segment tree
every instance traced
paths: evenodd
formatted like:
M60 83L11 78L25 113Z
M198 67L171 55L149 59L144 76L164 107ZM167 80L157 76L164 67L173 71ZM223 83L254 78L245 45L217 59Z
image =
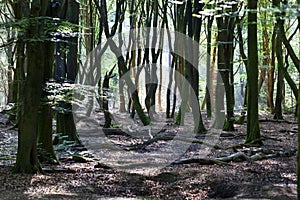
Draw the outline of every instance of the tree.
M39 114L38 119L39 117L38 128L38 134L39 160L42 162L55 163L59 162L54 150L52 140L53 128L52 130L53 111L51 106L49 103L48 94L47 90L44 89L42 93L40 111L39 109ZM44 69L43 86L46 87L46 83L53 79L54 57L55 43L50 40L54 39L51 32L46 34L47 39L43 43L45 52L44 65ZM49 17L49 21L46 22L50 24L55 23L53 18L59 18L61 10L64 6L64 1L54 1L48 4L47 11L47 16Z
M282 33L281 29L283 28L284 20L281 18L284 17L284 13L279 13L275 12L276 21L275 28L276 34L276 38L273 44L275 47L275 54L277 58L278 73L277 84L277 90L275 103L274 114L274 119L283 119L282 108L283 95L284 85L284 64L283 59L282 38ZM276 8L280 8L281 0L273 0L273 6Z
M66 82L74 84L78 69L78 58L77 60L78 52L78 37L77 33L78 31L79 17L80 7L78 1L67 0L62 12L62 18L67 20L68 22L72 23L72 33L65 37L59 37L64 41L56 43L56 72L55 76L56 80L60 83L64 83ZM61 102L59 106L62 108L63 112L57 112L57 132L62 134L68 136L68 140L80 143L77 133L76 127L74 121L72 110L72 104L69 102ZM69 99L72 94L64 94L69 95Z
M205 100L207 113L207 117L210 118L212 117L212 111L211 100L212 92L211 75L211 71L214 71L210 68L214 67L211 64L211 58L212 40L212 27L214 19L214 17L208 16L207 21L207 60L206 67L207 65L206 78L206 98Z
M184 119L185 113L188 107L191 106L191 110L194 118L195 133L202 133L206 132L205 126L204 126L200 109L199 96L199 74L198 69L199 57L198 59L199 51L199 44L201 29L202 22L202 18L198 14L203 8L204 4L197 1L191 2L193 1L189 0L181 5L177 5L176 14L184 17L178 17L178 26L178 31L188 36L188 38L179 38L177 45L181 48L184 58L179 57L179 72L184 75L184 76L187 81L183 81L181 91L181 95L182 99L180 109L177 116L175 124L184 124ZM185 14L183 16L184 11L185 7ZM192 87L188 87L187 83L188 84ZM192 97L195 96L195 99ZM196 15L197 17L193 16Z
M297 116L299 117L297 117L298 123L298 143L297 164L297 190L298 200L300 197L300 108L299 110L300 106L300 80L299 82L298 95L298 99L297 103L298 107L298 112ZM300 77L300 73L299 71L299 75Z
M42 42L38 41L37 38L41 38L44 33L44 28L39 17L46 16L46 12L48 4L48 1L44 0L33 0L29 3L28 1L19 1L12 6L19 6L22 8L30 8L30 22L26 30L28 38L26 43L27 47L27 63L28 61L27 73L24 85L23 96L21 103L20 123L18 133L18 149L16 162L13 170L14 172L33 173L41 170L40 164L37 157L37 137L38 115L38 111L40 103L40 99L42 94L42 89L44 70L43 55L44 57L44 50Z
M298 142L297 165L297 195L299 200L300 198L300 81L299 79L298 95L298 99L297 103L298 107L298 112L297 116L298 124ZM299 28L300 22L300 16L298 16L298 30L300 33L300 26ZM297 0L298 5L300 5L300 0ZM300 76L300 70L298 70L299 78Z
M14 70L13 87L13 101L16 105L16 116L15 120L17 125L19 124L19 118L21 114L21 104L22 90L25 79L25 64L26 66L25 57L25 46L24 37L26 37L26 30L24 29L20 29L22 30L19 30L17 35L16 52L16 65ZM15 20L21 20L25 18L25 19L29 17L29 9L28 4L24 1L19 1L11 4L12 7L14 12L14 16Z
M236 13L238 6L238 2L232 0L230 8L224 8L224 10L220 9L218 13L217 21L218 33L218 69L223 81L224 85L225 92L226 98L226 119L223 130L228 131L234 131L234 124L235 120L234 115L234 107L235 103L234 94L234 80L233 69L234 47L234 31L236 24L236 17L232 14L228 13ZM229 7L225 6L226 2L221 2L219 7Z
M267 95L267 104L273 114L274 110L274 104L273 100L274 86L274 71L275 67L273 63L272 62L270 50L270 43L269 30L273 22L273 21L269 18L273 16L268 15L268 14L267 10L261 10L260 13L260 18L262 29L262 45L261 43L263 56L262 61L262 66L260 69L259 92L261 89L263 85L263 83L265 83ZM264 8L268 6L269 2L265 0L264 0L260 2L260 7Z
M111 50L115 55L117 57L120 76L125 76L125 81L129 89L133 103L133 105L140 119L144 125L149 125L151 121L150 122L150 118L146 116L144 112L140 103L138 91L136 89L135 85L128 75L129 69L127 68L125 60L123 55L122 55L120 47L118 47L114 41L108 39L113 36L114 36L117 30L121 15L120 10L124 2L122 1L118 2L117 5L117 9L118 11L116 15L115 24L112 28L111 31L109 29L107 13L107 7L106 0L101 0L100 5L98 0L94 0L94 2L99 12L101 17L100 18L101 22L100 26L100 30L104 30L105 35L108 40L108 43Z
M103 106L105 121L104 128L111 128L111 123L112 119L111 114L109 110L109 105L108 101L109 95L109 83L110 79L114 77L116 75L112 73L115 67L113 67L108 74L107 71L104 77L102 90L102 94L104 98L103 99L103 103L102 101ZM100 85L101 83L102 82L97 83Z
M247 132L245 143L256 143L261 144L259 123L258 116L258 58L257 35L257 0L248 0L248 10L249 8L248 15L248 53L247 76Z

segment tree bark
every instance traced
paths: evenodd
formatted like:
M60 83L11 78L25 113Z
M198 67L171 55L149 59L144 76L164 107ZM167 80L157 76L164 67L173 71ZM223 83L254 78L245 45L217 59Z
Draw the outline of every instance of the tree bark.
M256 142L254 143L262 144L260 133L259 122L258 117L258 58L257 35L257 0L248 0L248 10L249 8L248 15L248 53L247 76L247 100L248 98L247 105L247 133L245 143L251 143Z
M283 97L284 81L284 75L283 71L284 67L283 57L282 40L282 36L281 31L280 29L284 27L283 25L284 21L282 20L278 14L276 14L276 20L277 28L276 32L277 32L276 36L275 47L275 53L277 58L278 68L277 88L276 98L275 102L274 115L274 119L283 119L282 108ZM280 5L280 0L274 0L273 3L275 7L279 7Z
M39 110L38 130L38 134L39 156L39 160L42 162L54 163L55 164L60 162L57 157L53 147L52 139L53 127L52 129L53 111L50 104L49 106L48 96L48 92L44 91L42 93L40 111ZM44 41L43 46L45 56L44 61L44 66L43 87L52 77L53 79L54 57L55 43L49 40L53 39L52 38L51 33L47 33L46 38L47 36L47 41ZM64 5L64 0L58 4L53 3L48 5L47 10L47 16L52 18L55 17L59 17L61 9Z
M214 18L212 17L208 17L207 30L207 60L206 67L207 65L206 76L206 105L207 117L210 119L212 117L211 100L211 88L212 90L211 83L211 57L212 37L212 30L211 30Z
M234 95L234 89L233 66L233 61L232 63L234 52L234 47L233 43L234 37L234 31L236 23L235 17L228 16L222 17L217 18L218 34L218 43L219 41L218 50L218 69L223 81L224 85L225 92L226 98L226 120L224 124L223 131L234 131L234 124L235 120L234 115L234 106L235 102ZM232 5L232 10L237 10L237 6ZM223 13L218 13L221 14Z
M297 103L298 107L298 113L297 117L298 123L298 143L297 160L297 195L299 200L300 196L300 82L299 80L298 95L298 99ZM299 75L300 77L300 73L299 71ZM300 20L299 21L300 23Z
M42 170L37 156L37 137L38 115L38 109L40 104L40 100L42 92L43 77L44 73L43 58L44 54L42 42L36 41L27 41L27 54L28 66L26 80L24 85L23 98L21 109L20 124L18 134L18 149L16 162L13 171L21 173L34 173ZM45 16L48 3L48 1L33 0L31 3L30 9L31 20L32 20L27 30L29 38L40 38L43 33L43 28L39 20L35 17L41 16Z
M78 61L77 57L78 53L78 37L77 33L78 29L76 26L79 22L79 3L72 0L68 0L65 4L61 14L61 18L64 18L74 25L72 32L75 35L72 35L67 38L60 38L66 40L67 44L63 42L59 42L56 46L56 62L55 79L60 83L68 82L70 83L74 83L78 70ZM72 107L71 103L67 102L60 102L59 106L63 108L64 112L57 112L57 132L62 134L68 136L68 140L80 143L77 132L72 111ZM68 49L68 51L65 50Z

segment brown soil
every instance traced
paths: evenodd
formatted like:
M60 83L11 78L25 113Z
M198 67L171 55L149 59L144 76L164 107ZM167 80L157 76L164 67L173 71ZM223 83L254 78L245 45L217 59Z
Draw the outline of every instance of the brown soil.
M77 163L69 159L63 159L61 165L53 167L45 166L46 173L33 175L19 174L12 174L11 171L15 156L17 141L17 132L4 124L3 116L0 116L0 199L276 199L280 200L289 199L296 199L296 157L295 153L297 137L297 127L292 117L286 117L287 122L271 122L264 120L261 124L261 134L265 136L263 148L279 155L275 157L258 160L234 161L227 164L204 165L199 163L170 165L153 174L130 173L115 169L94 168L99 162ZM243 143L245 136L245 125L236 125L236 131L223 134L218 143L219 146L228 147ZM249 147L239 147L226 150L213 149L207 158L214 158L231 155L237 150L245 152ZM193 144L181 159L198 157L199 144Z

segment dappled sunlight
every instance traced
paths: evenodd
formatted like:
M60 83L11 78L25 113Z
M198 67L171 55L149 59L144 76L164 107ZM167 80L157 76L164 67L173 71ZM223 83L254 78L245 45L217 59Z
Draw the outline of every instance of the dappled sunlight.
M171 200L192 199L270 199L279 200L300 198L300 117L299 10L299 0L249 0L245 1L231 0L63 0L22 0L14 1L2 0L0 4L0 199L104 199L109 200L162 199Z

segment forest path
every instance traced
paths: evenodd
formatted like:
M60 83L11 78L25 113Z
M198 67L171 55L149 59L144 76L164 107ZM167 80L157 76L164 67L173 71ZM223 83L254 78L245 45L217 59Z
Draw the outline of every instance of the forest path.
M278 199L296 199L296 153L291 153L296 148L297 134L296 124L291 123L293 119L288 116L288 122L268 122L264 116L261 125L262 134L265 138L263 148L278 152L287 152L281 156L253 161L231 162L227 165L203 165L195 163L187 164L170 165L160 169L159 173L146 175L131 173L116 169L95 168L98 162L79 163L69 160L63 160L61 166L54 167L55 170L50 173L30 175L11 173L11 168L14 162L17 140L17 132L5 125L5 117L0 114L0 199L123 199L149 199L153 198L164 199ZM243 142L245 134L245 125L236 125L236 132L225 133L217 144L224 147L233 146ZM180 159L199 158L199 144L192 144L188 151ZM215 158L234 153L233 149L223 150L213 149L207 158ZM247 151L246 146L238 149Z

